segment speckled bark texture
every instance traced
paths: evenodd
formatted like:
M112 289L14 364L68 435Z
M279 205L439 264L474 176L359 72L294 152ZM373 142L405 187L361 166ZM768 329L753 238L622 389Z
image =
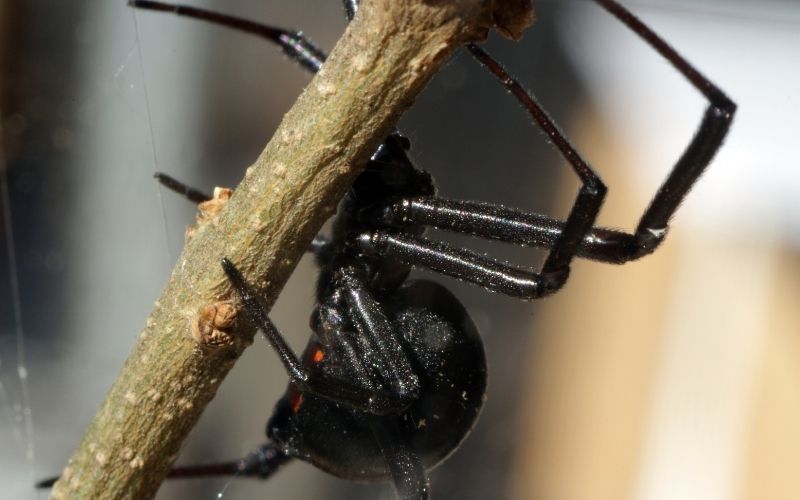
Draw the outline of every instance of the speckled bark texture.
M236 321L236 302L220 267L220 259L227 255L262 292L270 307L301 256L324 221L334 213L338 201L383 138L446 59L464 43L483 39L491 27L516 39L533 18L529 0L366 0L326 63L282 121L276 133L220 213L203 219L192 233L131 355L53 490L53 498L152 498L173 462L180 445L255 332L243 321Z

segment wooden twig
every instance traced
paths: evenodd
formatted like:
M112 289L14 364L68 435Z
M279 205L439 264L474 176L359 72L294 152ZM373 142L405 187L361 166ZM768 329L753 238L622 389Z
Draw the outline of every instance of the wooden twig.
M53 498L152 498L173 462L181 444L245 347L251 343L255 331L243 321L236 321L237 306L219 263L227 255L261 291L270 307L298 261L325 220L332 215L341 196L405 109L453 51L468 41L482 40L492 26L515 38L533 19L529 0L366 0L326 63L282 121L276 133L221 212L205 218L192 233L163 292L124 367L53 490Z

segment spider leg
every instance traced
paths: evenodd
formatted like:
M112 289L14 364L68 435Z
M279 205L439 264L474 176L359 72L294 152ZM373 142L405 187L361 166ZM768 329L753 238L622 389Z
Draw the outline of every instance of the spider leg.
M708 99L709 104L698 130L645 211L633 233L598 227L594 227L584 234L577 250L577 256L594 260L620 264L637 259L654 251L666 236L669 220L693 185L710 163L727 135L737 106L718 88L691 65L664 41L632 14L613 0L595 0L604 8L635 32L667 60ZM555 248L568 223L544 215L530 214L491 204L456 201L427 197L401 200L370 215L374 219L394 227L405 225L421 224L522 245ZM526 102L525 93L501 67L478 48L471 44L468 49L495 74L520 99L541 125L542 121L535 116L539 111ZM569 160L569 151L554 138L556 144ZM554 137L545 124L545 132Z
M321 332L321 336L328 339L336 338L326 346L334 351L331 355L347 360L346 366L355 373L349 380L329 375L320 370L309 370L297 357L270 319L266 310L257 299L254 291L231 262L226 257L222 262L222 266L232 285L237 292L251 321L259 327L271 346L275 350L293 382L301 389L367 413L379 415L396 413L406 407L418 394L419 382L388 321L373 298L364 296L364 290L350 280L341 290L347 314L358 330L358 338L336 330L345 328L346 321L317 321L329 331ZM339 307L332 307L333 312L340 313Z
M553 293L562 286L568 275L568 269L539 273L526 269L508 265L466 249L457 248L442 242L436 242L412 235L378 230L370 233L364 233L356 237L354 244L364 253L397 260L413 266L422 266L439 273L480 285L488 290L527 300L537 299Z
M222 258L222 266L231 284L238 294L244 306L245 311L255 325L259 327L267 340L280 359L293 381L304 385L308 382L309 376L302 364L270 319L266 310L257 299L255 291L245 281L242 275L230 260Z
M378 231L357 236L355 243L361 250L367 253L396 258L411 265L421 265L442 273L476 283L490 290L526 299L535 299L551 294L562 287L568 276L570 263L578 252L584 239L593 226L606 192L606 187L594 171L581 157L533 97L490 56L474 44L470 44L466 47L481 63L485 65L522 104L543 131L547 134L581 180L582 184L573 206L559 233L548 247L550 250L540 272L509 266L467 250L457 249L442 243L434 243L414 236Z
M346 17L348 21L352 20L355 14L358 9L358 0L343 0L343 5L345 9Z
M317 308L312 316L315 322L313 328L323 342L323 354L335 371L328 376L319 376L315 370L308 384L308 390L323 397L342 403L366 414L379 415L394 414L404 409L418 394L418 380L413 372L405 379L399 378L398 362L393 358L387 359L387 353L380 351L378 346L381 341L374 338L374 330L366 335L354 328L349 307L336 301L326 301ZM404 358L399 362L409 366L403 353L399 353ZM387 332L379 327L379 335Z
M162 185L192 202L198 204L211 200L213 198L206 193L196 188L190 186L162 172L157 172L153 175L158 181ZM317 263L321 266L325 264L330 258L330 243L327 238L317 234L307 250L317 258Z
M403 198L387 206L378 207L363 214L363 222L396 229L406 226L422 225L522 246L552 248L563 231L564 222L546 215L531 213L494 204L469 201L453 200L436 197ZM634 235L610 228L593 227L583 238L576 255L580 257L603 262L621 264L639 256L640 250Z
M324 267L330 260L332 256L332 251L333 249L329 239L324 236L317 234L307 250L307 251L314 255L316 263L319 267Z
M249 477L261 479L267 479L291 459L272 442L267 442L237 461L174 467L169 471L167 477L172 479L177 478L184 478L218 476L232 476Z
M381 450L393 481L399 500L427 500L429 496L429 486L426 471L418 454L413 451L399 428L402 423L395 419L367 417L369 425Z
M541 129L550 139L581 180L582 185L571 210L564 224L563 230L551 248L543 266L541 275L549 278L545 293L551 293L561 287L567 278L570 262L576 254L584 237L592 228L605 196L607 189L599 177L583 159L531 94L494 59L475 44L468 44L467 48L475 58L487 68L512 93L528 112Z
M292 459L278 449L274 443L269 442L262 445L254 451L237 461L174 467L168 472L167 477L171 479L180 478L191 478L217 476L230 476L251 477L261 479L268 479L282 466ZM40 489L51 488L61 476L57 476L39 481L35 484L35 488Z
M669 220L685 196L709 164L720 147L728 132L736 110L736 104L731 100L716 86L633 14L613 0L594 0L639 36L671 64L699 91L708 99L709 105L695 135L658 191L640 220L634 235L625 235L618 240L618 245L629 245L633 242L639 250L632 258L652 252L664 238Z
M395 412L404 408L418 396L420 388L419 380L401 343L401 333L397 331L384 312L382 306L355 269L346 267L339 270L339 275L335 278L340 283L336 293L345 307L347 316L369 348L368 352L360 353L361 358L369 362L377 373L373 375L391 395L391 400L387 402Z
M279 46L287 56L298 63L305 69L314 74L319 70L326 58L326 54L305 37L302 32L283 29L255 22L194 7L148 0L129 0L128 5L137 8L173 13L177 15L201 20L259 36Z
M174 192L185 197L190 201L197 204L211 200L213 197L198 189L192 187L162 172L155 172L154 177L160 184Z
M45 489L52 488L55 483L60 479L60 475L52 477L37 481L34 486L37 489Z

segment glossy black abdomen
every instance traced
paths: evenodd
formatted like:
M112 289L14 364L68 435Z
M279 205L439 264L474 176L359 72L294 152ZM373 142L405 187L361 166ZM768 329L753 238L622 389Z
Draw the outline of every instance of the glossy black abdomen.
M421 459L426 469L434 467L451 453L471 430L482 407L486 386L486 364L483 346L476 327L458 300L444 287L431 281L419 280L407 282L383 302L384 310L404 339L404 345L421 385L420 396L401 414L383 416L367 415L313 394L298 392L291 384L285 396L278 402L267 429L268 434L282 446L287 454L303 459L330 473L343 478L368 481L389 479L384 458L368 421L390 427ZM327 366L318 341L311 341L303 358L312 362L316 356L322 369L336 372L336 367Z

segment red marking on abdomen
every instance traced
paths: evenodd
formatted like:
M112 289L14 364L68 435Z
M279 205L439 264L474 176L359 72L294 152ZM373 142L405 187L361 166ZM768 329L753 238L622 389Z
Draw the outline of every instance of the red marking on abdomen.
M292 410L295 414L299 412L302 406L304 398L301 392L297 391L290 399L290 402Z

